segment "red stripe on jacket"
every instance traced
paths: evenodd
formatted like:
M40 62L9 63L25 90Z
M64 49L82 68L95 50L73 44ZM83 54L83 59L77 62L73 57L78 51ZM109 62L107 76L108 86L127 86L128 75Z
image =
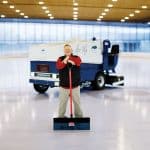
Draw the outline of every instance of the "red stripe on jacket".
M57 62L56 63L56 67L58 70L62 69L67 65L63 62L64 61L60 59L62 58L58 58Z

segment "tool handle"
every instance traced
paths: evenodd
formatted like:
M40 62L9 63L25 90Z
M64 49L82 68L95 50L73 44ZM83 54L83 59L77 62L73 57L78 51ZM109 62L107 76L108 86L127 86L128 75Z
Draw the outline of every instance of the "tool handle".
M70 93L70 116L72 119L73 115L73 104L72 91L72 75L71 68L69 68L69 79Z

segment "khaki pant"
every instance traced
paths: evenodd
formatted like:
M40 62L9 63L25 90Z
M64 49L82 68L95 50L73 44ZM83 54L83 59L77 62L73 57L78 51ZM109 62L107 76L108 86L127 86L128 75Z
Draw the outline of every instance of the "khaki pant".
M59 102L60 100L59 105L59 109L58 111L59 117L64 117L65 113L66 113L66 109L68 100L70 97L69 98L70 91L71 90L60 87L59 98ZM78 86L77 88L73 88L72 91L73 101L74 107L74 111L75 117L82 117L83 115L82 111L80 107L80 87Z

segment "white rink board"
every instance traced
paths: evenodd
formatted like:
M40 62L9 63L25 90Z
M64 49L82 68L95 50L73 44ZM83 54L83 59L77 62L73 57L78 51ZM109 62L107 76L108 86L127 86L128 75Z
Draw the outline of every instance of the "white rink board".
M101 64L102 64L102 47L102 42L98 41L84 41L80 42L68 42L69 45L70 43L73 49L73 54L81 57L83 63ZM30 61L56 61L60 56L64 55L63 51L64 45L64 43L59 43L57 44L39 44L31 46L30 50L29 51L29 55Z

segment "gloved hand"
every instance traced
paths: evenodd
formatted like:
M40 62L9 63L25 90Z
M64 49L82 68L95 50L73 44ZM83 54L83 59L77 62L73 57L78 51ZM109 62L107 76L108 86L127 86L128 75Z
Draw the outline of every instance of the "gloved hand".
M70 70L73 66L72 63L68 62L67 65Z
M63 61L66 65L69 59L69 56L66 56L64 60Z
M75 62L71 60L68 60L68 63L72 63L70 64L75 65Z

